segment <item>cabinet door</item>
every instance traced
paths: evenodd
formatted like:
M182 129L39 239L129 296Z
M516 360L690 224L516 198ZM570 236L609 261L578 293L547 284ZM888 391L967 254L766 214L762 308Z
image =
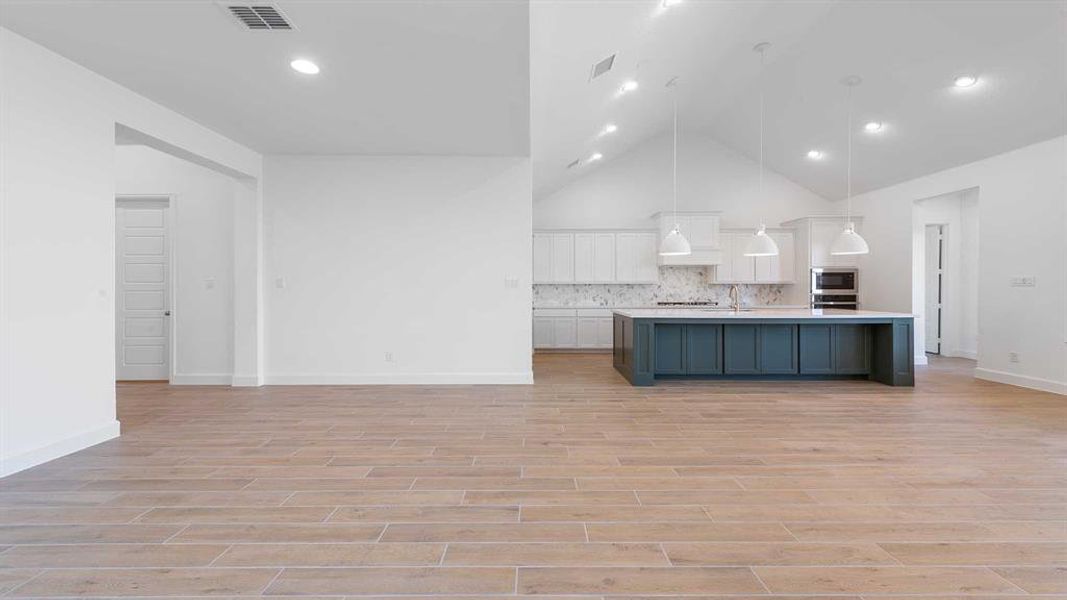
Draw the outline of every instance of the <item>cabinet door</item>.
M723 366L725 374L760 374L760 325L725 324L723 328Z
M599 233L594 235L594 253L593 274L592 281L601 282L611 282L615 281L616 253L616 238L615 234L607 233Z
M796 250L794 234L790 232L779 232L770 234L777 244L779 249L778 264L778 277L777 281L783 283L793 283L796 279Z
M629 233L620 233L616 235L616 280L620 282L630 282L634 281L635 274L634 265L634 258L635 234Z
M554 326L552 317L533 317L533 341L535 349L544 348L550 348L554 346Z
M794 374L798 373L797 326L793 325L764 324L760 326L760 355L761 373L766 374Z
M590 233L579 233L574 235L574 280L577 282L590 282L594 281L595 262L595 241L594 234Z
M575 273L574 248L575 238L574 234L560 233L552 234L552 281L565 283L574 281L575 277Z
M664 324L658 323L653 326L655 347L654 362L654 373L658 375L663 374L670 374L677 375L686 373L686 367L685 336L684 338L685 326L678 324Z
M596 319L597 323L597 346L603 348L609 348L613 347L614 322L613 317L601 317Z
M577 342L576 346L580 348L593 348L597 347L598 319L594 317L579 317L577 320Z
M533 234L533 279L534 283L547 283L551 282L552 274L552 234L538 233Z
M635 235L634 249L635 281L645 283L654 283L658 281L658 268L657 257L658 253L657 238L654 233L640 233Z
M553 347L560 348L573 348L577 346L577 330L576 332L577 320L575 317L552 317L553 341Z
M801 374L831 374L835 372L834 349L834 326L829 324L800 324L799 329L799 368Z
M721 374L723 370L722 355L722 325L697 325L691 324L686 326L686 366L688 374L703 375Z
M754 264L754 281L762 283L773 283L779 281L780 273L780 263L779 256L758 256L753 258Z
M870 326L855 324L836 324L834 328L835 340L835 372L839 374L870 374Z
M747 240L747 234L735 234L731 248L730 254L732 277L731 281L736 282L751 282L755 281L755 263L753 257L744 256L744 252Z
M811 243L812 267L839 266L855 266L859 263L856 255L837 256L830 254L830 247L845 227L844 219L835 220L815 221L811 222Z
M732 248L736 234L730 233L720 233L720 238L719 242L722 249L722 262L715 266L715 276L714 278L717 283L727 283L732 281L733 274L732 267Z

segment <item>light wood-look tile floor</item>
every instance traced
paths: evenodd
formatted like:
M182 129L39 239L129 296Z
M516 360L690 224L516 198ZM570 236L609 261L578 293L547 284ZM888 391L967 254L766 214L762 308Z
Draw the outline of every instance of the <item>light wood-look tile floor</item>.
M1067 405L1063 397L972 380L965 361L942 360L920 370L916 389L894 388L866 382L764 383L690 382L631 388L611 368L609 355L538 355L535 386L273 387L258 389L119 384L123 437L0 481L0 593L9 596L415 596L495 598L518 595L603 597L724 596L995 598L1028 595L1067 598Z

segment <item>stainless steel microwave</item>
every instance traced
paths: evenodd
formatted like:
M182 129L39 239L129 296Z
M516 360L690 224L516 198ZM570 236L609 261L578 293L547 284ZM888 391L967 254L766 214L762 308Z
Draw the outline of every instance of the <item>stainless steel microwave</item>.
M845 293L858 294L858 270L854 268L822 267L811 268L811 294L840 294Z

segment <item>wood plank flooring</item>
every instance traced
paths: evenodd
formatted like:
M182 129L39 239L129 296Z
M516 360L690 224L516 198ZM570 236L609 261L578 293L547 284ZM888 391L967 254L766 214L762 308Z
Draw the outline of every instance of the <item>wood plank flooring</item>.
M941 360L919 370L917 388L893 388L867 382L759 383L681 382L634 389L612 370L608 354L537 355L535 386L275 387L256 389L119 384L122 437L0 481L0 594L10 597L234 597L238 596L504 598L771 597L999 599L1032 595L1067 600L1067 402L1063 397L972 380L965 361Z

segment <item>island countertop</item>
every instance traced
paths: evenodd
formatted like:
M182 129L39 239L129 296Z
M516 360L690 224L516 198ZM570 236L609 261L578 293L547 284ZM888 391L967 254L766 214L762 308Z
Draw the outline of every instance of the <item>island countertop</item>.
M778 319L791 321L806 320L862 319L890 319L913 318L912 314L903 313L857 310L827 309L771 309L767 308L734 310L728 309L693 309L615 309L612 313L634 319L681 319L692 320L696 319L717 320L759 320Z

